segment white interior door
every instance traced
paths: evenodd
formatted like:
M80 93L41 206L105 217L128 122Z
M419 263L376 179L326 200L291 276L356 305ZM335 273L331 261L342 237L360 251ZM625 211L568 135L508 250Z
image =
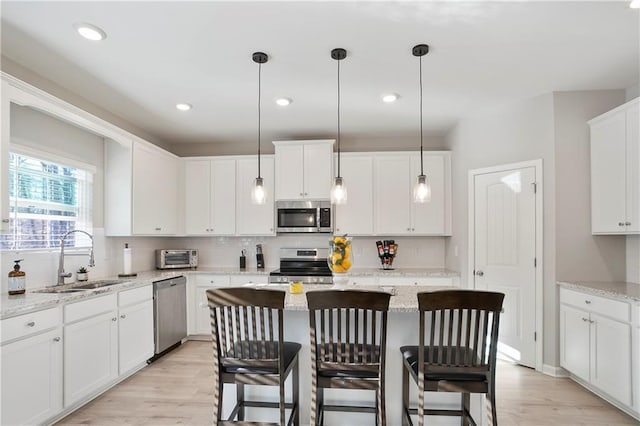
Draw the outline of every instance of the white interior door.
M499 352L525 366L536 368L536 345L535 341L536 321L536 236L535 167L521 168L474 175L474 273L473 280L474 288L505 293L504 308L500 323Z

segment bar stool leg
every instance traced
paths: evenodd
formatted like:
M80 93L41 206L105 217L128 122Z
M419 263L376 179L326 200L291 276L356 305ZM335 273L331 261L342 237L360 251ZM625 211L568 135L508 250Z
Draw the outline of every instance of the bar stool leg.
M244 393L244 385L242 384L236 384L237 403L241 405L239 405L239 410L237 416L237 420L241 421L245 419Z
M299 426L300 424L300 416L299 393L299 364L297 360L296 361L293 371L292 377L293 381L292 386L292 390L293 408L295 411L294 421L294 425Z

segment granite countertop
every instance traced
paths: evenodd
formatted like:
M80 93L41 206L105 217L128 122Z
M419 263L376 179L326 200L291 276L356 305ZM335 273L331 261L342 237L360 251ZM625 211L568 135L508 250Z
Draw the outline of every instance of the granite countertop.
M307 311L308 309L305 294L310 291L317 291L333 289L344 290L373 291L382 291L391 293L389 312L418 312L417 292L431 292L441 290L452 289L451 287L445 286L360 286L354 285L334 286L318 284L306 284L303 289L303 293L299 294L291 294L288 290L290 285L286 284L271 284L269 285L259 284L246 285L254 287L262 287L272 289L279 289L287 291L285 302L285 310L290 311Z
M0 299L0 319L6 318L52 307L113 292L149 285L158 280L184 275L199 274L238 275L263 275L266 282L270 269L266 270L249 269L241 270L237 267L210 267L204 266L197 269L157 270L139 272L136 277L127 278L111 277L99 278L109 280L114 279L123 280L123 283L72 293L42 293L37 291L42 289L28 290L26 294L10 296L4 293ZM349 271L351 276L409 277L416 276L441 277L458 277L458 273L443 269L421 268L413 268L390 270L383 270L376 268L360 268ZM408 310L413 311L418 308L415 293L420 289L424 291L433 291L441 287L411 287L396 286L397 296L392 298L392 309L398 311ZM306 300L302 296L303 305L296 303L290 303L286 309L306 309ZM62 286L59 288L73 288L81 283L75 283ZM405 299L414 301L414 306L400 301ZM321 285L317 288L327 289L327 285ZM369 288L373 289L377 287L351 287L355 288ZM290 295L296 302L296 296ZM316 286L308 285L311 289ZM287 288L288 284L282 287Z
M3 294L0 299L0 319L4 319L10 317L30 312L54 307L58 305L81 300L109 293L150 285L155 281L185 275L185 271L147 271L138 273L136 277L127 278L111 277L102 278L99 280L122 280L122 283L94 289L89 289L81 292L67 293L42 293L38 291L42 289L29 290L25 294L17 295L11 295ZM59 288L72 288L84 283L74 283L61 286Z
M574 282L558 281L557 284L561 287L585 292L597 295L607 296L621 300L640 302L640 284L625 282L586 282L580 281Z

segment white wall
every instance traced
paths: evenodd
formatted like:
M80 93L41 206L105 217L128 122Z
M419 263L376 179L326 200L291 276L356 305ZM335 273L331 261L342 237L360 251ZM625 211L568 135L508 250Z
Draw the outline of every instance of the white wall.
M597 239L590 235L590 191L587 120L624 102L624 91L589 92L547 94L479 114L461 121L448 136L449 147L452 151L453 195L453 236L446 246L446 267L461 272L463 286L467 283L466 269L468 260L468 172L472 169L536 159L543 159L544 203L543 221L544 231L543 311L544 342L543 364L559 366L558 344L557 274L568 280L586 278L607 280L618 279L624 274L624 239L620 237Z
M567 281L625 281L625 236L592 236L591 229L590 150L588 119L589 120L625 102L623 91L602 91L560 92L554 93L554 127L556 178L556 280Z
M640 285L640 235L626 236L626 251L627 255L626 260L626 274L625 281Z

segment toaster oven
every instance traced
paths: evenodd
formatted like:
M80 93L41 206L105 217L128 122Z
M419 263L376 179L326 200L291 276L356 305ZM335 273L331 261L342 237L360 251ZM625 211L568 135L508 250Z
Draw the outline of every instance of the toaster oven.
M196 268L198 265L198 252L194 249L158 249L156 252L156 269L169 269L192 268Z

